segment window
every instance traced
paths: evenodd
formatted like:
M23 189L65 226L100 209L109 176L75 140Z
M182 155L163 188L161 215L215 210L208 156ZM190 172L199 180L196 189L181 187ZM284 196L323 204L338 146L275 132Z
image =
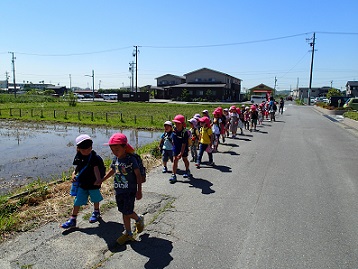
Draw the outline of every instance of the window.
M198 93L199 96L203 96L204 94L203 90L199 90Z

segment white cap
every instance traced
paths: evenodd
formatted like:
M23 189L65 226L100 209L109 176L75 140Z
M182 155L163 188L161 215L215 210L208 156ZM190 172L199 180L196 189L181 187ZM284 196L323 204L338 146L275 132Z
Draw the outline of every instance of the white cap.
M92 140L90 136L86 134L81 134L83 135L79 135L76 139L76 145L78 145L82 143L83 141L88 140Z
M172 126L172 122L171 121L167 121L163 123L165 124L163 125L167 125Z

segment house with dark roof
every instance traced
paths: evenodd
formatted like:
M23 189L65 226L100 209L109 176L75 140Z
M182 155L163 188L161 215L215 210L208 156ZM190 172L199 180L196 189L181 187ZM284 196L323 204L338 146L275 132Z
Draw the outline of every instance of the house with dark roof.
M250 93L250 95L259 95L264 96L268 99L270 96L274 96L275 94L275 89L272 88L262 83L252 88L248 89L248 90Z
M242 80L225 73L207 68L203 68L187 73L183 77L177 76L177 80L172 80L173 84L164 86L165 96L171 99L182 98L184 94L185 97L191 100L204 100L202 99L213 101L217 100L222 101L240 101L241 83ZM166 75L161 77L157 78L157 86L159 87L163 85L163 80L167 78ZM182 79L182 83L173 83L179 81L179 78ZM175 78L172 74L169 78Z
M154 97L157 99L171 99L169 92L169 87L185 83L185 77L183 76L179 76L171 74L167 74L156 78L157 82L157 87L151 87L154 91Z
M358 97L358 81L348 81L346 84L346 96L349 97Z
M310 98L321 97L325 97L330 89L331 89L331 87L325 86L323 87L312 87L311 90L310 94ZM297 99L301 99L308 98L308 94L309 88L303 87L302 88L298 88L293 90L293 95L292 93L293 98Z

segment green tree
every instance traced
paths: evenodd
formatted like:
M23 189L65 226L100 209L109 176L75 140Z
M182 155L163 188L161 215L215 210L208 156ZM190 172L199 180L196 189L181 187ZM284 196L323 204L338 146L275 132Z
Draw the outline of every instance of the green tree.
M183 89L181 96L181 99L184 101L190 101L190 95L187 89Z
M340 90L333 88L331 88L328 92L326 96L328 99L333 96L342 96L342 94Z

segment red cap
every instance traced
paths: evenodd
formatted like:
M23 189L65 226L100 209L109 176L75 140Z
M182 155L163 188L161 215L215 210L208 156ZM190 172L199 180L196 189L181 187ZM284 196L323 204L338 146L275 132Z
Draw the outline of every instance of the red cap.
M186 127L185 118L184 116L179 114L180 115L176 115L172 121L175 123L179 123L183 124L183 127Z
M114 133L110 138L107 144L104 145L120 145L118 144L126 145L126 152L129 153L133 153L135 151L133 147L129 144L128 143L127 137L122 133Z
M199 119L200 122L204 122L205 124L205 125L209 126L210 124L210 119L207 117L205 116Z

